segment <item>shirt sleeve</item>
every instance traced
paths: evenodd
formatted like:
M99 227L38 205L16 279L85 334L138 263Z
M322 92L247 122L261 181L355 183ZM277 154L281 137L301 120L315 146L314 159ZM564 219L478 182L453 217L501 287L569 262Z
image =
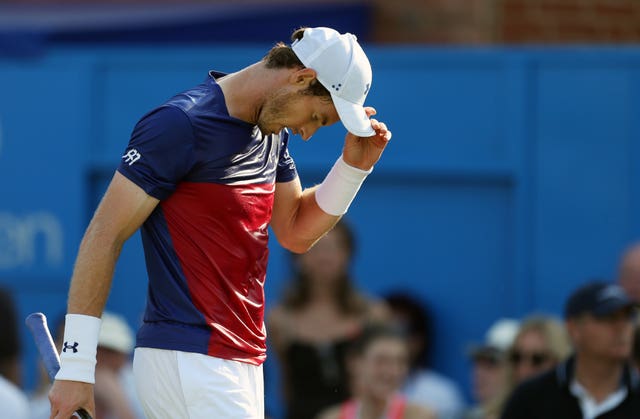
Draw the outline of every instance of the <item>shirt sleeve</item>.
M177 185L188 173L195 164L195 138L190 120L182 110L172 106L164 106L154 110L142 117L133 130L130 141L117 170L130 180L142 188L147 194L161 200L168 198L175 190Z
M290 155L288 149L289 134L285 129L283 131L281 142L280 152L278 162L276 177L276 182L288 182L293 180L298 177L297 171L295 163L293 159Z

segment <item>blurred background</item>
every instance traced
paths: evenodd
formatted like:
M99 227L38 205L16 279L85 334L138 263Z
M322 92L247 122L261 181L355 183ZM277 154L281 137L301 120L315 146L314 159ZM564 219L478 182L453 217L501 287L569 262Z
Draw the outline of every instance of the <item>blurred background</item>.
M616 280L621 253L640 236L640 4L637 0L535 0L205 1L0 1L0 285L13 293L20 320L33 311L43 311L53 321L62 318L74 259L82 234L121 157L134 124L146 111L203 80L209 69L231 72L257 61L278 41L288 41L290 33L299 26L327 26L357 35L372 63L375 78L368 99L394 133L392 142L345 217L355 230L357 248L352 273L360 289L374 296L401 289L419 298L429 309L434 324L430 363L434 369L456 381L469 404L472 400L467 346L483 340L485 331L500 317L520 318L535 311L560 315L567 293L591 277ZM147 284L140 241L137 233L127 244L119 261L107 309L122 314L134 329L141 322ZM320 183L341 149L345 129L339 124L320 131L307 144L295 137L290 146L304 186ZM273 239L266 288L268 307L278 302L291 275L289 256ZM25 328L20 325L22 386L29 393L37 384L37 353ZM282 413L277 370L272 357L267 362L267 406L276 418Z

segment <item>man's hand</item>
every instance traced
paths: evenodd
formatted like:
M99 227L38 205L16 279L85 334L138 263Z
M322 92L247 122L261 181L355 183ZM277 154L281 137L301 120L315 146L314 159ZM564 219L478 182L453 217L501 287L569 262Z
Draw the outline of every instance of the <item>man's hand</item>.
M49 393L49 399L51 403L51 410L50 419L68 419L72 417L73 413L81 408L88 412L93 417L95 417L95 408L93 384L75 381L56 380L53 385Z
M372 128L375 130L375 135L368 137L359 137L349 132L345 138L345 143L343 149L343 160L349 165L364 170L370 170L380 158L392 135L385 124L374 119L371 119ZM376 110L371 107L366 107L365 110L368 116L370 117L376 114Z

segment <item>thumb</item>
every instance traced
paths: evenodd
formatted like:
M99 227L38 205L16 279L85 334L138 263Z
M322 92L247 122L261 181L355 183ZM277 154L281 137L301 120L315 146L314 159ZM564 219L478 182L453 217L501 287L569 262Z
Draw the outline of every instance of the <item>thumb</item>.
M368 118L369 117L370 117L376 114L377 114L377 112L375 108L371 107L364 107L364 110Z

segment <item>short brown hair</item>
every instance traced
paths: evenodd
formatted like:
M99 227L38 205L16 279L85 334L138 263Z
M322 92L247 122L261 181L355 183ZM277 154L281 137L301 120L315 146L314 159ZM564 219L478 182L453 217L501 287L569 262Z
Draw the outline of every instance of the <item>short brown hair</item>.
M282 42L278 42L267 54L264 58L266 68L275 69L285 68L289 69L298 67L299 68L305 68L305 66L300 60L290 46ZM302 94L330 98L330 92L316 79L310 84L308 88L301 92ZM295 30L291 36L291 41L294 42L303 38L305 27Z

